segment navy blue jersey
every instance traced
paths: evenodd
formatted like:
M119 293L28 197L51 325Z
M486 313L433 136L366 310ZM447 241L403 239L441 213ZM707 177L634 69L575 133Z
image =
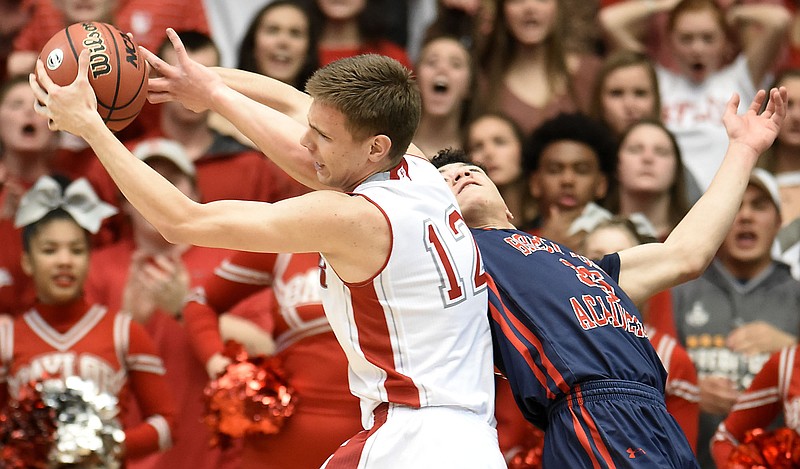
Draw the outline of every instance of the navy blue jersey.
M495 349L495 360L498 367L508 378L518 404L527 420L546 429L548 408L577 385L595 380L625 380L646 384L663 393L666 372L648 339L638 310L617 284L620 264L618 255L614 254L605 257L597 264L557 243L516 230L473 230L472 233L481 251L487 273L490 277L489 311Z

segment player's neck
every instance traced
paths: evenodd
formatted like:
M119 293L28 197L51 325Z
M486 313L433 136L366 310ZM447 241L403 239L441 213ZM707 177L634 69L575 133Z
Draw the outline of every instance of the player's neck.
M506 218L489 217L484 219L474 221L469 224L470 228L481 229L496 229L500 230L505 229L516 229L516 227Z

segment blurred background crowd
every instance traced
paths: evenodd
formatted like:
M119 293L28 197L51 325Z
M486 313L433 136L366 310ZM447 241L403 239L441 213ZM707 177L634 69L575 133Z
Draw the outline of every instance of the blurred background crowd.
M347 392L345 359L326 323L317 292L317 255L236 253L167 243L122 197L84 141L48 129L48 122L34 113L28 78L41 48L54 33L75 21L109 21L170 63L176 56L164 33L166 26L177 30L191 57L204 65L234 67L270 77L301 89L314 70L342 57L371 52L391 56L415 72L424 108L414 143L430 158L441 148L463 148L499 187L518 228L559 242L592 258L641 243L664 239L711 182L728 144L721 117L732 95L739 95L741 113L759 89L783 85L789 92L788 112L781 133L753 175L738 215L714 262L701 278L659 294L641 306L651 338L669 374L667 402L705 468L724 467L727 454L747 429L768 426L800 429L800 384L790 380L800 321L800 1L789 0L1 0L0 13L0 231L0 312L21 315L35 303L38 281L20 265L25 248L14 218L21 197L42 175L88 180L101 200L119 209L91 238L92 253L83 287L87 300L128 312L152 336L178 407L175 446L164 453L128 461L128 468L318 467L337 446L360 428L357 400ZM177 103L148 104L134 123L118 134L135 154L196 200L240 199L273 202L306 192L218 115L188 111ZM244 343L250 352L278 355L301 401L280 434L253 436L224 449L208 447L209 432L202 423L202 387L221 370L213 361L229 337ZM527 446L532 430L520 415L505 382L498 377L498 428L501 446L509 461ZM125 420L142 419L132 404ZM757 385L764 401L750 399ZM201 288L203 301L190 301Z

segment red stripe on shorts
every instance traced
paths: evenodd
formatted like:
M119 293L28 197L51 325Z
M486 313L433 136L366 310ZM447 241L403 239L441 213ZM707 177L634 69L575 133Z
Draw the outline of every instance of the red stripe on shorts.
M386 422L388 415L388 403L383 402L373 411L374 421L373 427L368 430L363 430L343 444L333 455L324 467L326 469L353 469L357 468L364 448L367 440L373 434Z

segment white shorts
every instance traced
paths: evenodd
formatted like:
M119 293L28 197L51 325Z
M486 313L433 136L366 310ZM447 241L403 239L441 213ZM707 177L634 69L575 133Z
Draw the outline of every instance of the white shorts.
M496 429L479 416L469 411L453 407L425 407L418 409L392 404L382 404L374 411L375 423L372 429L363 431L346 442L323 464L322 469L389 469L394 468L435 469L448 468L471 469L506 469L507 466L499 449Z

